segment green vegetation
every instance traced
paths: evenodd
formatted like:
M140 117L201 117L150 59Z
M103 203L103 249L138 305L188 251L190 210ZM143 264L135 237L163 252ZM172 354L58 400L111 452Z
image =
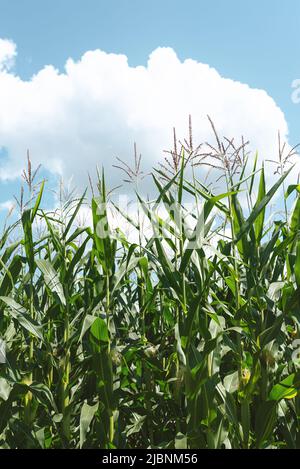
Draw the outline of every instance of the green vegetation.
M103 174L99 175L91 206L94 226L76 226L75 220L82 205L87 203L86 193L80 200L68 201L57 215L42 210L44 183L34 196L30 163L25 177L31 193L29 205L21 204L21 223L6 228L0 243L0 335L6 344L6 362L0 365L0 447L8 448L300 448L299 348L300 298L300 185L284 187L289 170L282 156L277 179L272 187L266 188L264 169L255 165L249 176L244 146L234 150L232 141L225 147L216 134L217 147L209 155L222 173L227 188L222 194L214 193L195 177L196 164L206 164L206 155L196 155L191 142L177 154L176 147L165 165L151 175L157 191L157 203L164 206L170 219L163 219L151 204L138 197L141 207L153 228L144 239L140 212L137 221L127 220L140 235L135 244L120 230L109 229L106 208L107 193ZM285 195L285 209L268 221L267 214L276 192ZM188 215L195 221L193 230L186 231L186 200L194 202L197 208ZM127 172L130 178L138 177L140 160L135 158L136 168Z

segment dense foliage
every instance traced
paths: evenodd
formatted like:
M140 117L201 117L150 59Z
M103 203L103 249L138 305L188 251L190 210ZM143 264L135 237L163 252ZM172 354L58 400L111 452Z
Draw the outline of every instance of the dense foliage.
M300 448L299 350L300 300L300 187L296 185L283 189L288 171L282 171L274 185L266 189L264 168L255 168L246 176L246 161L240 163L240 172L232 170L234 163L223 158L226 189L223 194L214 194L194 177L185 177L186 163L183 150L172 175L161 169L152 176L157 192L157 203L164 206L170 219L162 218L151 203L139 201L154 230L145 236L141 233L139 242L134 242L118 229L109 231L105 204L107 195L102 174L91 204L93 226L76 226L75 220L87 197L68 203L58 216L42 211L43 183L32 204L22 209L20 223L5 229L0 246L0 336L6 343L6 361L0 365L0 446L4 448L275 448ZM267 221L266 213L276 193L285 194L285 210ZM194 200L197 211L186 214L184 200ZM139 220L127 218L137 232L142 229ZM189 231L184 229L187 215L195 222ZM287 210L288 201L294 198L294 204Z

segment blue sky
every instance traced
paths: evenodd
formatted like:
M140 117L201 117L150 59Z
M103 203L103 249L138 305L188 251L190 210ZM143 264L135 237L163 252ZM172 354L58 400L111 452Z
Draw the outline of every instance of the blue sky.
M28 78L46 64L53 64L62 70L67 57L79 58L85 51L100 48L108 52L126 53L132 66L145 63L150 52L158 46L172 46L181 58L191 57L216 67L223 75L267 90L284 110L296 139L299 132L297 125L299 110L290 102L291 82L300 75L299 45L300 3L296 0L289 0L285 2L278 0L245 0L214 0L210 1L196 0L154 0L150 2L143 0L45 0L41 1L37 0L0 0L0 37L12 38L18 45L19 56L16 70L23 78Z
M165 46L172 47L181 61L191 58L215 68L224 77L247 84L251 87L265 89L284 113L289 129L289 143L294 144L300 141L299 123L300 107L291 101L291 82L300 76L299 44L300 2L296 0L281 1L277 0L245 0L184 1L174 0L139 0L50 0L0 0L0 38L8 38L16 43L18 52L14 73L24 80L28 80L46 65L51 64L63 73L66 60L71 56L76 62L87 51L99 48L104 51L125 54L131 67L147 64L148 55L158 47ZM16 188L16 182L1 183L0 201L8 199L10 192Z

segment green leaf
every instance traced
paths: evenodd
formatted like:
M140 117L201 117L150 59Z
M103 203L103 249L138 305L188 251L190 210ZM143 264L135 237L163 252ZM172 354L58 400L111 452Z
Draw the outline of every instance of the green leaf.
M31 210L25 210L22 216L22 222L24 234L24 244L26 256L29 267L29 268L31 275L33 275L35 267L34 258L34 248L33 244L32 231Z
M82 341L83 338L86 333L90 328L94 322L95 320L95 316L93 315L86 315L83 322L81 331L80 336L78 340L79 342Z
M86 195L86 190L83 195L80 199L78 203L69 220L66 228L63 234L63 239L65 239L68 233L72 227L74 223L74 221L82 205Z
M42 181L39 193L36 199L35 205L32 211L31 216L31 224L32 224L34 220L41 203L42 198L44 190L45 182L46 181Z
M7 269L5 265L3 266L6 272L2 280L0 287L0 296L6 296L14 289L16 284L17 284L19 275L22 269L22 261L20 256L19 255L15 255Z
M92 335L96 341L107 343L109 342L109 335L106 322L102 319L100 318L96 318L90 328L90 331Z
M279 383L273 386L273 387L269 395L269 400L274 401L279 401L282 399L290 399L294 398L297 394L298 391L294 384L295 376L295 374L293 373Z
M265 443L267 443L273 432L276 422L276 413L277 403L273 401L268 401L262 403L256 410L255 432L256 440L256 447L259 448Z
M57 412L57 409L53 395L51 391L48 386L42 383L33 382L32 384L28 385L28 390L36 397L39 402L48 408L52 409L55 412Z
M250 215L241 228L238 234L235 239L235 243L238 243L239 241L246 232L248 232L258 217L265 208L272 198L285 179L294 167L292 167L287 171L286 171L272 187L259 203L253 209Z
M75 253L67 271L64 281L68 282L76 276L76 272L75 268L77 267L79 268L81 264L80 263L85 252L87 244L89 241L89 237L87 237L78 248Z
M298 191L296 192L300 193L300 185L298 184L292 184L294 185L289 185L287 189L285 194L285 198L288 198L291 194L292 193L295 191Z
M268 343L269 343L277 337L281 329L283 319L284 318L281 317L277 318L272 326L268 328L260 334L258 338L258 342L262 350Z
M7 401L9 397L10 393L12 389L12 384L3 377L0 377L0 399L2 399L5 401Z
M51 292L55 293L59 299L62 305L64 306L66 305L66 301L63 288L58 275L51 263L47 260L37 259L36 264L43 274L45 282Z
M24 329L28 331L33 335L41 340L43 340L42 328L37 322L33 320L27 312L26 309L16 302L11 298L7 297L0 297L0 300L4 302L9 308L10 314Z
M99 405L99 403L92 405L87 404L87 402L84 402L81 409L80 420L80 448L82 448L86 440L87 434L92 421L98 409Z
M192 255L195 249L200 249L202 246L205 239L206 232L208 231L204 225L204 223L211 212L216 203L232 194L236 194L233 192L228 192L210 198L205 202L204 207L199 217L195 228L192 235L190 236L189 241L185 249L181 262L179 269L180 272L184 272L189 264Z
M296 234L299 231L300 227L300 195L298 195L292 214L290 222L290 230L292 234Z
M298 288L300 288L300 238L297 242L296 249L296 257L294 271L295 269L295 277Z
M238 390L239 386L239 379L238 372L236 371L224 377L224 386L227 392L232 393L236 392Z
M251 195L253 190L255 178L256 173L256 169L258 160L258 152L256 152L255 155L253 168L249 191L250 197Z
M92 212L93 216L94 236L94 243L99 261L101 264L106 274L110 274L113 269L114 257L115 250L114 245L114 241L111 240L111 233L107 217L106 202L105 198L92 199Z
M256 218L254 224L255 235L257 243L258 245L260 242L262 237L264 224L265 216L265 206L260 212ZM259 185L257 201L256 202L254 209L259 206L259 205L263 200L266 195L265 178L264 165L262 168Z
M147 417L146 415L142 415L142 416L135 413L133 413L133 417L134 419L133 423L127 426L126 429L126 434L127 438L131 435L136 434L134 433L139 433L143 427Z

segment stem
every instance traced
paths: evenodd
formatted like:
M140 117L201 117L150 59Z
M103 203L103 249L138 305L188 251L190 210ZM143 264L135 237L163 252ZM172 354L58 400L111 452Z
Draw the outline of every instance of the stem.
M233 243L234 237L234 228L232 212L232 195L228 195L229 211L229 215L231 230L231 237L233 245L232 244L233 251L234 265L235 275L236 273L235 280L235 291L236 307L238 308L240 303L239 284L238 264L237 261L237 250L235 244ZM231 182L231 186L229 185L229 181L226 173L226 178L227 192L231 192L232 180Z
M106 294L107 322L107 326L108 332L111 332L110 331L110 282L110 277L108 271L106 274ZM114 416L113 411L112 409L108 409L109 417L109 441L110 445L113 445L115 431L114 424ZM111 350L111 344L110 333L109 333L108 350L108 356L110 356Z
M32 411L32 394L29 390L25 397L24 420L27 425L31 426L33 418ZM33 300L33 280L31 274L30 287L30 315L33 320L35 319ZM33 362L34 352L34 338L32 334L30 334L29 355L29 368ZM33 381L33 373L31 370L30 372L25 380L25 383L30 386Z
M71 436L70 433L70 415L68 410L69 402L69 393L68 389L70 380L71 365L70 358L70 347L69 343L70 333L70 322L69 292L69 288L68 284L65 284L65 289L66 307L62 311L64 315L64 332L63 341L65 353L65 357L64 361L62 365L62 380L61 401L63 418L62 425L63 429L63 433L67 441L69 441ZM62 274L63 280L65 276L65 265L63 265ZM63 259L66 259L65 244L64 249Z
M64 336L64 345L66 349L65 359L63 366L62 391L61 397L62 401L63 425L63 432L68 441L70 438L70 417L67 413L67 408L69 404L69 400L68 389L70 377L70 351L68 342L70 333L69 316L68 305L65 313Z

